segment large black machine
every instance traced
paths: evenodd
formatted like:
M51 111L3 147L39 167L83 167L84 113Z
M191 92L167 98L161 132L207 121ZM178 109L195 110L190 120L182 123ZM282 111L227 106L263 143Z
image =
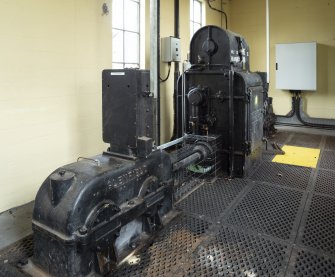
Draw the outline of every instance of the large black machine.
M174 206L174 194L177 184L176 177L181 170L194 170L191 165L200 164L205 172L216 170L218 174L232 178L246 176L261 161L264 109L264 96L266 89L265 73L249 73L249 48L246 42L241 36L214 26L206 26L197 31L192 39L190 47L190 59L191 67L180 76L178 83L178 91L176 99L176 122L177 138L163 147L155 144L155 108L153 95L150 91L149 71L135 69L113 70L103 70L102 77L103 141L111 145L105 153L89 158L80 158L77 162L57 168L43 183L36 196L32 222L34 235L34 254L31 260L23 267L24 271L34 276L42 273L53 276L102 276L112 271L127 257L146 245L147 241L175 215Z

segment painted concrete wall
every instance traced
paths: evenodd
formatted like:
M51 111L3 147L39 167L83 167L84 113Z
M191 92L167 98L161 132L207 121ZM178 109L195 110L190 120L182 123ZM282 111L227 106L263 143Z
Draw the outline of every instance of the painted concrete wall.
M0 146L0 211L25 203L34 199L37 190L46 177L59 166L75 161L79 156L90 156L103 151L106 147L102 142L101 103L101 70L111 66L111 15L102 16L101 6L107 0L1 0L0 5Z
M317 1L309 0L269 0L270 6L270 96L274 96L274 109L277 114L285 114L289 112L291 105L290 93L288 91L278 90L275 87L275 44L280 43L305 42L316 41L318 44L317 61L317 92L304 92L304 109L310 117L335 118L335 28L335 1L331 0L321 0ZM232 0L230 6L231 10L232 30L241 34L247 39L251 49L251 69L265 71L266 69L266 59L265 0Z

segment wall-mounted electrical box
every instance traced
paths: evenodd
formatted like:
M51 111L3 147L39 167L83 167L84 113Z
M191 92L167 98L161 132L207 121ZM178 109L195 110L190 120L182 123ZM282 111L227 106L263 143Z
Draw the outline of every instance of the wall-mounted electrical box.
M286 90L304 90L315 91L317 88L317 42L308 42L305 43L276 44L276 88Z
M181 60L180 47L180 40L179 38L171 37L165 37L161 39L161 58L162 62L180 62Z

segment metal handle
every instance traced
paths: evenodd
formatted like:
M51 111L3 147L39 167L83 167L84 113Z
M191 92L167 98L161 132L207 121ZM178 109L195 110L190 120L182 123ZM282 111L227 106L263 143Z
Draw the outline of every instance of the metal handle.
M78 163L80 160L84 160L91 161L97 164L97 166L100 166L101 164L99 160L97 159L88 158L84 157L78 157L77 160Z

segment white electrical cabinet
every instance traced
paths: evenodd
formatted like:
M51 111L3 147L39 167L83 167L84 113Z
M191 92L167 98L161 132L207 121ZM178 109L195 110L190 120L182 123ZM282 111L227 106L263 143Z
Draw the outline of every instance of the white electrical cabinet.
M161 58L162 62L180 62L181 60L180 47L180 40L179 38L171 37L165 37L161 39Z
M286 90L304 90L315 91L317 88L317 42L308 42L305 43L276 44L276 88Z

